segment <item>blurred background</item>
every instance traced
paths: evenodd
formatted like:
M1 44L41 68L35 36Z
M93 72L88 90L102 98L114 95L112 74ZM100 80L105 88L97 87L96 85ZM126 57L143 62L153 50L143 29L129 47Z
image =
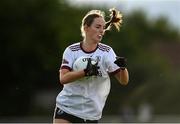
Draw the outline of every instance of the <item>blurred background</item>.
M58 72L61 62L62 55L65 48L72 43L81 41L80 27L82 19L87 12L92 9L100 9L105 11L108 19L109 9L114 7L121 11L123 15L123 25L120 32L113 30L105 35L102 42L113 47L117 55L124 56L128 59L128 66L130 77L130 81L128 86L121 86L112 76L112 87L103 112L103 116L100 122L174 122L180 122L180 98L179 94L180 84L180 22L180 2L177 0L168 1L164 0L155 1L155 0L68 0L16 0L2 0L0 3L0 60L1 69L0 88L0 122L40 122L42 123L47 122L51 124L55 105L55 100L62 87L59 82Z

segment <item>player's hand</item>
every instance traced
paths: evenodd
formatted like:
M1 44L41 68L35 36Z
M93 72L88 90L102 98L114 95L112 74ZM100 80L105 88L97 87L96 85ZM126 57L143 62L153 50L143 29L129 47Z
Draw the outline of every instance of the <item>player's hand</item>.
M117 56L115 61L113 62L117 65L123 70L126 68L127 64L126 63L127 61L125 57L119 57Z
M92 75L97 76L99 74L99 70L98 72L99 66L97 66L98 64L98 62L94 63L96 64L92 64L91 60L93 59L89 58L88 57L88 61L86 69L85 70L84 68L85 76L94 76Z

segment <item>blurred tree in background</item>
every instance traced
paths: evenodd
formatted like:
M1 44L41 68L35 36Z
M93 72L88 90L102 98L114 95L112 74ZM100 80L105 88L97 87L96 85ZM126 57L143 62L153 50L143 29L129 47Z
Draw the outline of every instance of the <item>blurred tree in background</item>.
M0 109L0 116L29 116L36 115L33 109L37 109L32 106L32 97L35 96L38 91L53 89L58 94L62 87L59 83L58 70L61 63L62 54L65 48L72 43L81 41L80 27L82 18L93 7L85 8L77 8L70 6L65 1L51 0L40 0L36 1L32 0L18 1L9 0L0 2L1 38L0 52L1 56L1 86L0 92L1 96ZM177 30L173 29L166 18L161 17L151 22L146 18L146 14L141 11L136 11L128 15L124 15L124 21L120 32L114 31L114 30L107 32L102 42L108 44L113 47L118 56L125 56L128 60L128 67L130 75L130 81L128 86L124 87L118 84L116 80L112 77L112 87L104 112L106 114L117 114L118 112L117 105L121 106L125 103L129 103L136 108L142 101L148 101L154 107L155 113L164 114L180 114L180 101L178 98L178 91L180 87L179 81L180 81L178 64L180 64L180 59L178 55L180 51L180 36ZM108 9L103 7L101 8L107 12Z

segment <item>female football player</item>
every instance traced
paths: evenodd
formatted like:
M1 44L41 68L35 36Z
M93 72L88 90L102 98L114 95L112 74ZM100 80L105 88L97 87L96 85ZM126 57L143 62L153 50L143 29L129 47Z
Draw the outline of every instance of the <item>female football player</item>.
M106 30L110 29L114 25L118 30L121 25L122 20L122 16L119 11L115 10L116 9L111 9L110 20L106 23L104 13L100 10L92 10L86 14L82 21L81 31L83 37L83 41L75 43L71 45L66 48L63 54L62 63L59 72L60 79L60 83L63 84L63 89L58 95L56 99L56 106L54 114L53 122L56 123L98 123L98 120L101 118L103 109L108 95L110 90L110 80L109 75L113 75L116 77L120 84L124 85L128 85L129 78L128 71L126 67L126 59L123 57L117 57L115 53L111 47L102 43L100 43ZM86 68L81 70L75 71L73 68L73 64L78 58L83 56L86 58L87 64ZM96 63L94 64L91 63L92 60L96 60Z

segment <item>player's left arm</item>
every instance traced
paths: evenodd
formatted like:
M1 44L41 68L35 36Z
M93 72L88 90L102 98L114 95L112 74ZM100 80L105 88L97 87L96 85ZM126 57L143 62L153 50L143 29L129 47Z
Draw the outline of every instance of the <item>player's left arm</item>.
M127 85L129 81L129 75L126 65L126 58L122 57L117 57L113 49L111 48L109 52L106 55L105 59L106 65L110 74L113 74L122 85Z
M129 81L129 74L127 69L123 69L125 70L120 70L119 72L115 74L116 79L118 80L120 84L125 85L127 85Z
M115 74L115 76L120 83L120 84L125 85L127 85L129 81L129 75L128 71L126 67L126 59L123 57L116 57L116 60L113 62L120 67L120 71L119 72Z

